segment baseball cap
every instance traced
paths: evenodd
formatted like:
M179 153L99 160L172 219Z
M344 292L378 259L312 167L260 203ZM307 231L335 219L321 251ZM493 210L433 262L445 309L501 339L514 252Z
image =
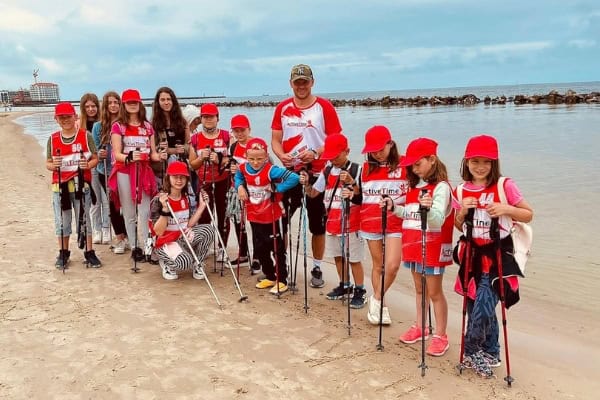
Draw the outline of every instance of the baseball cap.
M362 155L363 154L380 151L384 148L386 144L392 140L390 132L387 127L379 125L371 127L365 134L365 145L362 151Z
M326 136L324 143L324 150L320 157L321 159L326 160L331 160L337 157L340 153L348 148L348 143L347 139L344 135L340 134L331 134Z
M218 108L217 108L216 104L212 103L206 103L201 106L200 111L201 116L206 115L214 116L218 116L219 114Z
M76 114L75 110L71 103L67 102L60 102L62 103L58 103L55 107L55 111L54 115L57 116L68 115L72 115Z
M466 146L464 158L469 159L477 157L484 157L493 160L497 160L499 152L498 149L498 144L495 138L491 136L487 135L481 135L470 138Z
M293 82L300 79L309 80L313 80L313 74L311 68L307 65L303 64L299 64L292 67L290 76L290 80Z
M123 103L132 102L141 102L141 97L139 91L135 89L127 89L123 91L121 98Z
M405 156L400 162L400 166L404 167L412 165L419 160L424 157L432 155L437 155L437 149L438 143L432 139L426 138L419 138L410 142L407 148Z
M240 114L233 116L231 120L231 129L240 128L250 128L250 124L249 120L246 115Z
M183 162L179 161L175 161L171 163L170 163L167 168L167 174L171 176L176 176L181 175L189 177L189 171L187 165Z
M267 151L268 148L266 142L261 138L256 137L249 140L246 145L246 150L263 150Z

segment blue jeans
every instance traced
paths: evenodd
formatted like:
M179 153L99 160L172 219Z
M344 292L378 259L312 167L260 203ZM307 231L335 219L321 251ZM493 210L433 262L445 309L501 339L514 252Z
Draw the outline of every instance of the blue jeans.
M495 309L499 300L498 296L490 284L489 274L484 273L481 277L479 284L477 288L475 301L468 299L467 304L468 320L467 329L465 337L465 355L471 355L481 350L499 359L500 346L499 345L499 327Z
M63 229L62 236L65 237L70 236L72 232L72 214L74 210L76 224L78 223L79 217L79 212L80 200L75 199L75 193L69 193L71 208L67 210L62 210L62 215ZM54 215L55 233L60 238L61 234L60 222L61 212L60 192L53 192L53 205ZM91 204L90 188L86 186L83 190L84 196L84 213L88 236L91 236L92 232L90 213L89 212Z

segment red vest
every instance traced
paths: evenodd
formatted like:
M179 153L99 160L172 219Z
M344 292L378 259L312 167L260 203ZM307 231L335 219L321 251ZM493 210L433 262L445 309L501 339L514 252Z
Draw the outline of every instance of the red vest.
M421 234L421 220L419 210L419 203L418 199L420 195L421 189L426 188L431 195L437 185L429 184L421 188L411 188L406 195L405 214L409 216L404 218L402 226L402 257L403 261L422 263ZM454 212L452 208L448 207L450 209L447 214L445 220L440 228L433 228L427 227L426 236L426 267L443 267L452 263L452 253L453 249L452 242ZM437 184L450 185L446 182L441 182Z
M339 175L339 169L336 168L336 172L334 175L334 169L333 167L327 177L326 188L324 195L324 202L326 209L331 205L328 215L326 227L326 231L332 235L342 235L342 202L343 200L341 196L342 187L339 183L338 179ZM350 201L350 210L349 227L346 232L357 232L360 226L360 206L354 204Z
M63 143L61 132L57 131L51 135L51 152L52 156L57 156L59 149L62 160L60 171L61 173L61 182L66 182L77 176L79 161L81 157L81 151L83 151L83 155L88 161L92 155L89 149L87 138L87 133L84 129L79 129L73 142L69 144ZM84 170L84 181L91 184L91 169ZM53 171L52 178L52 184L58 183L58 171Z
M219 129L219 133L217 137L213 139L206 138L203 133L198 133L192 136L191 143L199 157L202 151L208 147L213 151L222 154L224 158L228 153L229 139L229 135L227 131ZM225 170L219 173L220 166L211 162L209 168L205 171L205 165L203 162L197 171L198 177L199 175L201 185L205 183L203 180L205 178L207 183L221 181L229 177L229 171Z
M486 209L487 205L495 202L500 203L501 201L498 192L497 184L479 190L475 189L467 190L462 183L462 193L459 199L458 190L454 190L459 201L466 197L474 197L478 199L477 209L475 208L473 219L473 228L472 237L477 244L481 246L492 242L490 235L490 227L492 219ZM504 215L499 217L500 235L501 239L506 237L510 234L510 230L513 222L509 216ZM467 228L466 223L463 223L463 232L466 232Z
M239 165L243 164L247 161L245 151L246 153L246 146L238 142L234 145L232 156L238 164Z
M365 162L362 168L361 180L362 194L362 204L360 210L360 230L369 233L382 233L382 228L381 219L382 211L378 204L383 193L390 196L396 205L404 205L408 188L408 183L406 179L405 170L398 166L395 171L390 172L387 166L380 166L368 175L369 163ZM402 230L402 220L391 212L388 212L386 232L391 233L400 233Z
M247 171L248 163L241 165L240 170L244 177L248 194L248 199L246 202L246 207L247 219L251 222L255 222L265 224L278 220L282 215L282 210L281 201L282 195L276 192L274 202L271 198L271 180L269 176L273 166L267 161L261 170L253 174Z
M171 207L180 224L178 226L173 217L169 217L167 227L163 235L156 238L155 247L160 247L165 244L178 240L181 235L179 228L186 230L189 218L189 201L187 197L182 195L181 200L174 200L170 198L168 200Z
M142 153L146 155L145 159L140 160L140 163L149 167L149 160L151 152L151 146L150 139L154 132L152 127L148 122L144 122L143 126L136 126L118 123L115 124L118 125L122 140L122 153L127 155L130 151L134 151L138 149ZM115 168L120 172L126 173L133 177L135 165L134 163L126 164L117 160L114 156L115 164ZM113 124L113 134L115 129Z

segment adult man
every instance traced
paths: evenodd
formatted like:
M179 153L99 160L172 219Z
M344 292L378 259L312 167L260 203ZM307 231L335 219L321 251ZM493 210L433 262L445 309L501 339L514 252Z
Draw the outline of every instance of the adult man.
M312 70L308 65L300 64L292 68L289 82L293 92L294 96L281 102L275 110L272 122L272 149L285 167L298 171L305 169L311 174L310 183L314 183L324 166L326 161L319 159L319 155L323 152L324 142L326 135L342 133L342 130L336 110L328 100L311 94L314 81ZM312 277L310 283L312 287L319 288L324 286L320 265L324 254L325 244L325 226L323 218L325 211L323 200L323 193L313 198L307 198L307 214L309 222L309 229L312 235L312 250L314 266L311 272ZM302 189L299 185L285 193L284 200L287 210L287 218L291 218L296 209L301 206Z

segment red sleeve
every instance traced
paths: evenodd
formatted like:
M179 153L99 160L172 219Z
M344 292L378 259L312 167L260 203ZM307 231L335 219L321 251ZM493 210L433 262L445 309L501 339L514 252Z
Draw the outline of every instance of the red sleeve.
M327 100L322 98L317 98L322 107L323 111L323 115L325 123L325 135L333 134L342 133L342 129L337 112L331 102Z
M285 102L280 102L275 109L272 121L271 128L273 130L278 130L282 131L283 130L281 117L283 116L281 114L283 106Z

